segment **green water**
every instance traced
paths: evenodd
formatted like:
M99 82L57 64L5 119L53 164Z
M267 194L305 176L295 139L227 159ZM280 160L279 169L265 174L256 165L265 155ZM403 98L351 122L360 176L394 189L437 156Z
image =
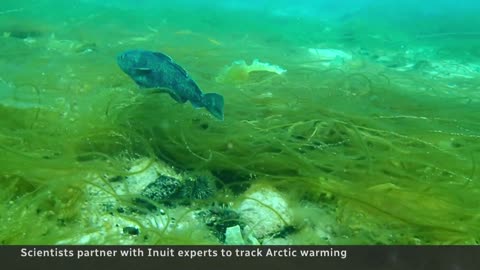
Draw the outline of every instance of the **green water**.
M133 195L121 194L111 185L112 177L126 178L142 171L132 172L131 167L135 160L146 159L163 162L181 174L206 174L215 179L218 190L215 196L181 207L188 212L218 204L226 207L248 197L246 190L253 185L261 184L280 192L288 202L293 214L287 230L271 237L288 244L475 244L479 242L480 78L480 30L475 10L426 16L409 5L400 10L377 5L327 19L302 15L285 16L268 12L274 5L260 10L206 7L200 4L175 6L109 4L97 5L93 2L2 1L0 8L0 236L1 244L48 244L65 243L110 244L124 243L157 244L223 244L208 228L159 229L157 223L146 221L145 214L114 211L118 207L131 208ZM225 121L218 121L202 109L195 109L189 104L178 104L167 95L142 93L132 80L117 67L116 54L132 48L160 51L169 55L186 70L204 92L217 92L225 98ZM141 229L137 237L115 232L115 224L101 223L102 218L119 215ZM235 61L244 60L249 65L255 59L287 71L281 74L259 70L227 70ZM95 199L110 197L109 209ZM174 216L178 210L171 205L163 210ZM104 231L103 237L81 237Z

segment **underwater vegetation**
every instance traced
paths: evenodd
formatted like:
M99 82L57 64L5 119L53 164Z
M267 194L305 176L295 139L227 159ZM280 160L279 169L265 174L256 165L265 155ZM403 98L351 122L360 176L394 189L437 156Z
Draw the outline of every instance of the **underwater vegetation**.
M53 17L50 5L30 4L19 7L12 1L5 1L0 10L0 240L3 244L418 244L478 244L480 240L480 163L480 46L468 36L449 33L469 32L476 20L468 15L451 27L431 18L418 27L405 23L401 29L379 19L373 26L365 21L375 10L332 21L291 21L287 18L234 10L222 16L216 11L198 13L166 6L160 13L134 13L120 7L97 6L85 0L74 8L58 3L59 15ZM215 92L225 97L224 121L218 121L207 111L180 104L167 95L142 92L116 65L116 54L132 48L165 52L185 69L205 93Z

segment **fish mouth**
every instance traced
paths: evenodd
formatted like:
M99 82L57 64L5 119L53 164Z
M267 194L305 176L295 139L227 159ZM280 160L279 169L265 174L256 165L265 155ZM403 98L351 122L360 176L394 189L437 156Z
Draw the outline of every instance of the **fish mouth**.
M121 54L120 52L117 56L117 62L120 63L123 61L125 61L126 57L125 53L123 51Z
M121 53L117 55L117 60L116 58L118 66L124 71L126 71L127 62L128 58L125 53Z

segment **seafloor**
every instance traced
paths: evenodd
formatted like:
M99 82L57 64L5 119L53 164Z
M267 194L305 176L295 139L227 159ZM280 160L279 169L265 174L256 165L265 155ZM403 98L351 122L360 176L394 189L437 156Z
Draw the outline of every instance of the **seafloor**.
M426 14L407 9L364 8L341 16L319 17L306 14L290 14L291 10L265 10L205 8L201 6L128 7L120 5L96 5L90 1L2 1L0 10L0 243L8 244L478 244L480 240L480 75L480 29L477 14ZM195 109L189 104L178 104L167 95L143 93L133 81L116 66L116 54L132 47L164 52L186 69L204 92L218 92L225 97L225 121L218 121L203 109Z

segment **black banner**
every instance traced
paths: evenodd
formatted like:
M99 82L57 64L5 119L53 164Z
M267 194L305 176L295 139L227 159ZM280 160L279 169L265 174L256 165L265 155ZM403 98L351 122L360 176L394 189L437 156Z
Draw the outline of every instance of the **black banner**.
M330 269L381 270L412 269L461 270L480 269L480 247L475 246L302 246L0 246L0 252L2 269L102 269L129 269L133 270L146 269L249 269L312 269Z

